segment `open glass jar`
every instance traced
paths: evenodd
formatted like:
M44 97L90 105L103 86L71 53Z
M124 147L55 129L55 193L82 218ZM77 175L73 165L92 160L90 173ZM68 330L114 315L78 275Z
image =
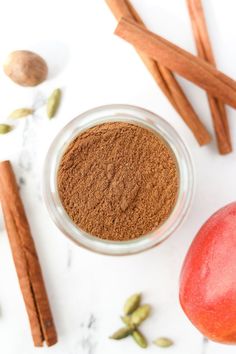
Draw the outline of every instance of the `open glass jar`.
M111 255L125 255L137 253L153 247L161 243L177 229L186 217L191 204L194 188L194 176L192 162L188 151L184 143L175 130L164 120L155 114L139 107L118 104L114 105L102 106L88 111L80 115L74 119L61 130L52 143L47 154L44 170L43 179L43 190L44 200L51 217L59 229L69 238L79 245L95 252ZM178 165L179 173L179 190L177 200L174 208L169 216L161 226L150 233L133 240L125 241L109 241L98 238L87 233L74 224L66 212L61 202L57 188L57 173L59 164L65 150L74 138L84 131L93 126L107 122L116 122L118 121L127 122L139 125L150 129L160 135L169 146L175 156Z

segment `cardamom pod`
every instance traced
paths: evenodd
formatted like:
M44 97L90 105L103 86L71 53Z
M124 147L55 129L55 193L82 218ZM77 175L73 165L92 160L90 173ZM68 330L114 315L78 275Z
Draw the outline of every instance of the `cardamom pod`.
M139 325L149 316L151 308L150 305L146 304L139 307L139 308L132 313L131 318L131 322L132 324L137 326Z
M7 124L0 124L0 134L5 134L11 131L12 130L12 126L11 126Z
M47 114L49 119L53 118L55 115L57 111L60 104L61 98L61 90L59 88L54 90L48 99L47 104Z
M110 339L119 340L125 338L131 334L132 333L132 329L128 327L124 327L122 328L121 328L115 332L114 332L112 336L110 336Z
M135 329L135 327L132 323L131 321L131 317L127 315L128 316L121 316L121 318L122 322L130 328L133 329Z
M126 315L130 315L132 313L139 307L141 299L141 294L133 294L133 295L129 297L126 301L124 305L124 314Z
M164 337L159 337L161 338L157 338L156 341L155 339L153 343L159 347L163 348L167 348L173 345L174 343L171 339Z
M21 109L17 109L12 112L9 116L9 118L16 119L25 117L29 115L32 115L34 111L32 110L34 109L26 108L19 108Z
M148 344L146 339L140 331L136 329L132 332L132 336L135 341L139 346L143 348L147 348Z

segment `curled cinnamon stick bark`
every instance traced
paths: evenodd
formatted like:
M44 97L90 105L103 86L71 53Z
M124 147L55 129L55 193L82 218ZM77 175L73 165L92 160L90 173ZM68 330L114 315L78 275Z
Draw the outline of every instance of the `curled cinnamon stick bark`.
M45 340L49 347L57 342L57 335L52 316L44 283L40 266L33 239L32 238L30 229L21 199L19 194L17 185L13 170L9 161L0 162L0 198L6 227L11 247L12 253L21 290L25 304L31 328L32 335L35 346L42 346Z
M139 55L156 82L162 91L190 129L194 135L200 145L204 145L210 143L211 137L207 130L197 115L193 108L191 104L185 95L182 89L172 72L142 52L138 51ZM105 0L117 20L119 20L123 17L127 17L134 20L141 25L145 26L141 18L135 9L129 1L130 0Z
M209 37L201 0L186 0L192 25L193 32L198 53L199 56L214 66L216 66L215 60ZM208 95L208 99L212 117L214 127L216 135L219 152L222 154L226 154L231 152L232 150L231 140L230 136L228 120L225 107L223 103L217 98Z
M126 18L122 18L119 22L114 34L116 34L130 43L147 55L173 71L207 91L211 95L220 99L224 102L233 107L236 108L236 82L224 74L202 59L193 55L163 38L147 30L142 26L130 19Z

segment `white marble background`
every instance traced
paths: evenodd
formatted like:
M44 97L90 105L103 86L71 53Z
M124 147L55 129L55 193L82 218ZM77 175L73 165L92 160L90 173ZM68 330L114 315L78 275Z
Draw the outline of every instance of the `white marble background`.
M30 49L36 51L46 58L50 69L50 80L35 88L22 88L14 84L0 72L0 120L3 121L12 110L24 106L40 106L47 95L56 87L63 88L63 101L59 113L55 119L48 121L43 106L34 117L21 121L11 134L0 137L0 159L11 159L14 165L37 247L59 336L59 343L51 348L35 349L32 344L29 327L14 268L6 233L0 216L0 352L4 354L31 353L74 354L117 354L125 351L131 354L143 352L129 339L119 342L109 341L108 336L121 324L119 319L124 299L134 292L143 291L144 301L153 305L153 313L143 326L143 331L150 341L159 336L168 336L176 342L172 348L164 350L151 346L145 351L149 353L192 354L235 354L236 347L224 346L205 341L184 315L178 303L178 278L183 258L196 232L207 217L218 208L235 199L236 189L236 112L228 108L235 152L223 158L216 153L215 144L200 149L189 131L156 86L132 48L112 34L116 24L103 0L42 0L38 2L27 0L2 0L0 6L0 58L1 62L9 51L17 49ZM178 131L190 148L196 167L197 191L189 217L181 229L160 247L139 255L122 258L113 258L94 254L73 245L56 229L49 217L42 202L40 188L43 160L48 146L57 132L76 115L95 106L111 103L125 103L143 106L165 117ZM185 0L132 0L150 28L192 52L195 52ZM219 68L236 79L236 42L235 21L236 5L235 0L204 0L208 24ZM200 89L181 79L182 83L199 114L212 132L212 127L205 95Z

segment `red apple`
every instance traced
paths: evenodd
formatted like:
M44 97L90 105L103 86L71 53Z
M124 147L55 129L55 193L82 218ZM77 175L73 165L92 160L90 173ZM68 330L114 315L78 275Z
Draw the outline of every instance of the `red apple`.
M214 341L227 344L236 344L236 201L221 209L211 216L202 227L195 238L188 252L183 265L180 280L180 302L183 309L189 319L205 336Z

